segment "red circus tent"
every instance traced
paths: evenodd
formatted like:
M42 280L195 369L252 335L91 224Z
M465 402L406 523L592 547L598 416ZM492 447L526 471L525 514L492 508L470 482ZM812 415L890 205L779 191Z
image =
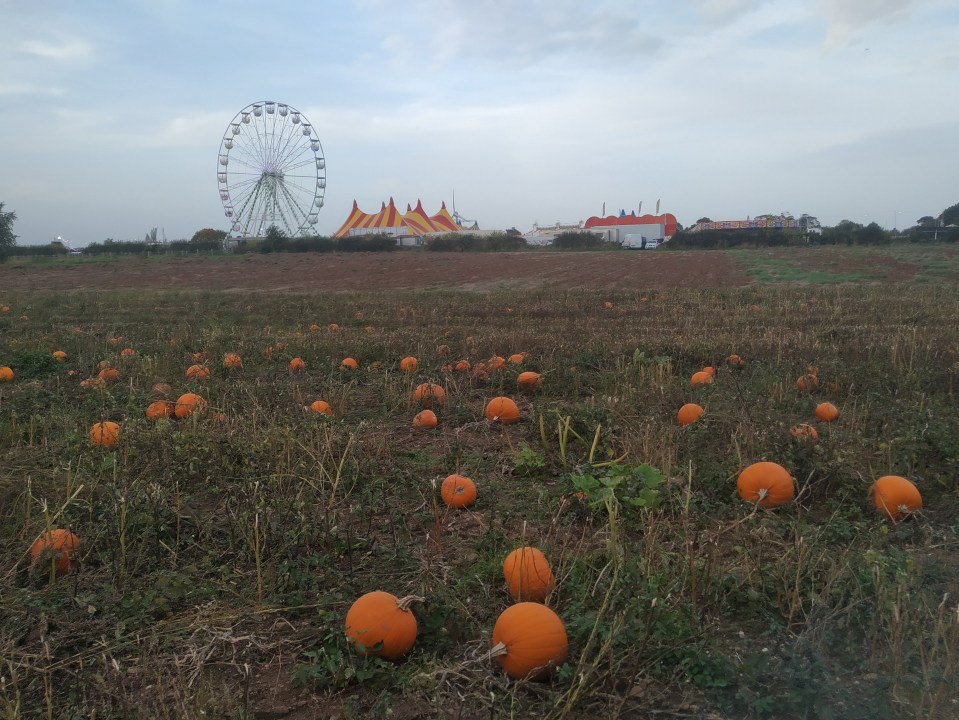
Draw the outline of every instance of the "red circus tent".
M396 235L409 235L421 237L425 235L459 231L459 227L452 219L443 202L439 211L433 216L428 215L419 199L414 209L408 203L406 214L401 214L391 197L388 203L382 203L379 212L372 214L366 213L360 209L356 200L348 217L335 233L333 237L345 237L352 234L363 234L381 231Z

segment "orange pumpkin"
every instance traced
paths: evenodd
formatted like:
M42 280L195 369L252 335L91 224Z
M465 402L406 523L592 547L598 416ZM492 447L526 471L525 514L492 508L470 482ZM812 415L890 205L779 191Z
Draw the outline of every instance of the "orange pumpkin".
M305 369L305 363L300 357L296 357L291 359L288 365L290 372L297 372Z
M414 644L417 633L417 622L410 608L412 602L420 599L413 596L400 599L389 593L382 591L374 591L365 594L356 600L349 609L345 621L345 634L360 654L378 656L393 660L397 660L407 654Z
M106 382L113 382L119 379L119 372L115 368L105 367L98 372L98 378Z
M737 487L740 498L751 503L755 503L764 508L770 508L790 502L794 498L795 490L793 479L786 469L776 463L766 461L755 463L744 469L740 474L737 480Z
M605 309L611 309L614 307L614 303L612 301L606 300L608 301L604 301L603 305Z
M491 657L495 658L510 677L517 679L540 679L549 675L551 671L566 660L568 653L568 639L563 622L553 610L538 603L522 602L507 608L499 617L493 628Z
M330 323L328 327L330 331L334 332L339 331L340 327L337 323Z
M533 388L541 384L542 380L541 374L531 371L526 371L517 376L517 383L526 388Z
M319 331L320 330L320 326L316 323L312 323L308 328L310 332L315 333Z
M500 396L490 400L485 409L485 415L486 419L492 422L499 422L505 424L511 424L516 422L520 417L520 412L515 402L511 398Z
M52 353L52 356L56 361L61 363L67 361L67 353L61 350L57 350Z
M80 539L74 534L68 530L56 528L45 532L33 544L30 551L32 567L48 566L51 561L54 565L55 575L63 575L68 573L74 568L76 557L79 551Z
M241 356L235 353L228 353L224 356L223 365L224 367L232 369L242 368L243 366Z
M344 370L357 370L359 366L357 361L351 357L346 357L341 361L340 368Z
M175 404L167 400L158 400L153 402L147 407L146 414L148 419L153 420L163 419L173 417L175 412Z
M108 421L96 423L90 428L89 436L91 441L94 445L111 448L117 445L119 437L120 427L116 422Z
M691 377L690 384L693 389L709 384L713 382L713 377L704 371L695 372Z
M497 371L502 369L506 364L506 360L498 355L495 355L486 362L486 369L489 371Z
M451 474L444 479L441 488L441 496L444 502L449 506L455 508L465 508L471 505L477 499L477 490L475 484L470 478L456 474Z
M0 382L12 382L14 378L14 372L10 367L6 366L2 366L0 369Z
M815 415L820 421L827 422L831 422L837 419L840 413L834 404L827 402L822 402L815 409Z
M681 407L677 414L677 421L679 425L686 426L695 422L700 418L704 411L702 407L694 403L687 403Z
M186 377L190 380L197 380L197 381L209 379L211 375L210 369L207 366L198 364L193 364L186 371Z
M817 375L812 373L808 373L799 377L796 382L796 389L809 392L819 387L819 380Z
M734 367L741 367L744 363L740 355L736 354L731 354L727 359L727 364Z
M128 358L132 357L136 355L136 351L133 349L128 347L123 349L120 353L121 357Z
M714 378L715 376L715 368L711 366L706 366L701 371Z
M515 353L509 356L509 362L516 365L520 365L524 362L525 357L523 353Z
M412 372L416 371L418 364L417 358L411 356L407 356L402 359L399 366L400 370L406 372Z
M792 437L798 440L805 441L813 445L817 444L819 438L817 430L811 425L807 423L801 423L790 428L789 432Z
M893 521L897 521L912 513L922 509L922 499L918 488L909 480L900 476L889 475L880 477L872 486L870 490L874 501L875 507L883 512Z
M515 601L543 602L555 586L555 580L546 556L539 549L529 546L525 546L512 551L505 559L503 565L503 573L510 593Z
M439 406L445 405L445 391L439 384L425 383L417 386L414 392L414 399L419 401L424 408L429 408L433 407L434 402Z
M183 419L202 409L206 404L204 399L196 393L185 393L178 398L175 405L174 413L176 418Z
M429 429L436 428L438 424L438 420L436 414L431 410L425 409L415 415L412 421L413 427Z
M471 365L467 359L461 359L454 364L454 370L458 372L469 372L471 368Z
M329 415L333 415L334 413L332 408L327 401L319 400L314 400L309 406L310 410L315 413Z

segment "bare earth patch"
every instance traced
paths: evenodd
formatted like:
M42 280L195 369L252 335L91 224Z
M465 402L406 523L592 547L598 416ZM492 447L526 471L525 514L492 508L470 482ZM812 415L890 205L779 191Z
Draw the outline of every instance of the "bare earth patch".
M10 290L60 290L101 289L185 290L189 289L310 292L325 291L386 291L435 287L481 290L497 288L568 287L594 287L649 289L684 287L734 287L749 284L750 278L736 266L729 254L721 252L481 253L437 253L413 250L384 253L247 255L231 257L194 257L167 259L112 259L101 262L49 263L10 262L0 266L0 287Z

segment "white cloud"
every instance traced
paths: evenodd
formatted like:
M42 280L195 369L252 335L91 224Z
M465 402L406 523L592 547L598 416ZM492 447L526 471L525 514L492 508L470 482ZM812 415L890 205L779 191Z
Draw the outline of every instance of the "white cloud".
M827 45L832 46L844 44L854 37L856 33L868 25L879 22L894 22L907 14L913 7L924 4L924 0L817 0L817 6L827 19L828 23Z
M26 83L0 83L0 96L42 96L59 97L64 93L63 88L56 86L48 86Z
M88 43L79 39L61 39L55 42L40 40L29 40L19 44L19 50L24 53L38 57L58 61L72 61L84 59L91 57L93 53L92 46Z

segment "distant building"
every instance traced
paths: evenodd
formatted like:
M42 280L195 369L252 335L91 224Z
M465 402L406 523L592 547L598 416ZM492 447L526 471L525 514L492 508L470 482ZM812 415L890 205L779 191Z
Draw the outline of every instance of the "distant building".
M638 215L634 212L627 213L622 209L619 214L602 217L593 216L586 220L583 227L584 229L602 234L607 242L620 243L623 247L636 249L654 248L674 235L677 229L677 221L674 215L667 213L655 215L648 214Z
M376 234L390 235L397 238L397 243L402 246L422 244L422 238L428 235L458 232L460 227L449 213L444 202L438 212L433 215L427 215L419 199L414 209L408 203L406 213L400 213L391 197L388 204L383 202L379 212L372 214L362 211L355 200L350 214L338 230L334 233L334 237L343 237Z

